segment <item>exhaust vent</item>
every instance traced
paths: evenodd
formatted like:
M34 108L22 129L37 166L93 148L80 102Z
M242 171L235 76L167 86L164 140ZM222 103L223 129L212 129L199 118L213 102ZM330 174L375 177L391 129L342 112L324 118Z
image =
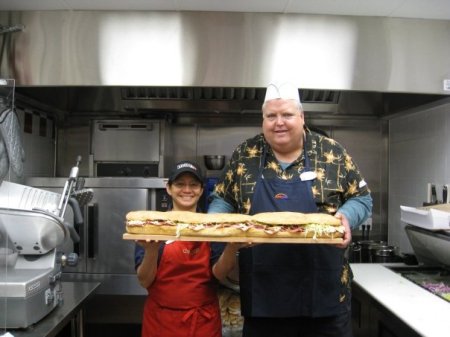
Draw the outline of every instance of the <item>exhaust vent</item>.
M321 90L300 90L301 100L304 103L324 103L337 104L339 100L340 93L339 91Z
M203 87L129 87L121 89L122 99L127 100L249 100L262 101L265 94L265 88L255 88Z
M267 88L220 87L120 87L121 96L122 110L141 114L146 113L167 111L176 112L212 112L216 113L220 112L235 113L260 113ZM336 113L338 109L338 103L340 95L340 91L322 90L316 90L300 89L299 91L304 110L309 112L313 111L327 113Z
M265 95L265 88L241 88L219 87L129 87L121 89L122 99L125 100L222 100L255 101L262 102ZM302 103L329 103L334 104L338 103L340 92L327 90L299 90L301 97Z

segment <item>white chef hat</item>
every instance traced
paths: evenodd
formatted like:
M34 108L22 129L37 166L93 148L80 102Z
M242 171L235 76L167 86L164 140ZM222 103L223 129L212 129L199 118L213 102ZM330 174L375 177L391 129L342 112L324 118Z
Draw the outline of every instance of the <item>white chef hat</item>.
M281 83L270 83L267 88L264 103L270 100L277 99L291 99L297 101L301 107L301 103L299 91L295 85L290 82L283 82Z

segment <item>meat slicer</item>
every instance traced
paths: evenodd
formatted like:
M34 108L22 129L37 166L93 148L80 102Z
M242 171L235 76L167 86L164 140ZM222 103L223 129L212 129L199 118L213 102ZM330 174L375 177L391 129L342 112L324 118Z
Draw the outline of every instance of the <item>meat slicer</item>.
M0 304L2 308L0 312L0 325L6 324L5 328L26 328L42 319L59 305L63 305L63 291L61 282L62 266L76 264L77 260L76 254L70 253L66 255L60 248L70 237L75 243L80 239L75 228L83 222L79 203L76 197L82 196L84 201L90 201L92 194L91 190L76 190L78 179L78 166L81 159L79 156L76 165L71 170L69 178L66 182L62 194L47 191L5 181L1 182L0 189ZM73 219L68 212L65 219L67 204L72 211ZM90 198L85 196L90 194Z
M389 267L393 270L414 283L446 301L450 302L450 204L435 204L435 205L419 208L414 208L405 206L401 206L401 220L406 223L405 230L410 243L418 263L417 265L405 267Z

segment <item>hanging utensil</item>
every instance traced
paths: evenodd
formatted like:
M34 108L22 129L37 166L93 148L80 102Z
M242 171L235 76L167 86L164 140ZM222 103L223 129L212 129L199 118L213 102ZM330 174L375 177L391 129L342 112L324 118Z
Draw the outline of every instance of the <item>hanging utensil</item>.
M65 213L66 208L70 198L73 191L74 186L78 177L79 165L81 161L81 156L78 156L76 161L76 165L71 169L69 177L65 184L60 201L58 207L58 216L63 217Z
M436 204L438 203L437 199L436 186L437 185L433 184L431 186L431 201L430 199L431 204Z

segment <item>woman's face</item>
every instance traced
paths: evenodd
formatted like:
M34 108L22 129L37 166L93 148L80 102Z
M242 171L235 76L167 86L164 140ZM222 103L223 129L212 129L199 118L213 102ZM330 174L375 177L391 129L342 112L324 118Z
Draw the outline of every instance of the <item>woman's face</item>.
M203 192L203 188L201 183L195 176L190 173L186 172L179 175L171 184L167 184L166 189L168 193L172 198L173 204L173 210L182 211L190 211L195 212L197 208L197 204Z

